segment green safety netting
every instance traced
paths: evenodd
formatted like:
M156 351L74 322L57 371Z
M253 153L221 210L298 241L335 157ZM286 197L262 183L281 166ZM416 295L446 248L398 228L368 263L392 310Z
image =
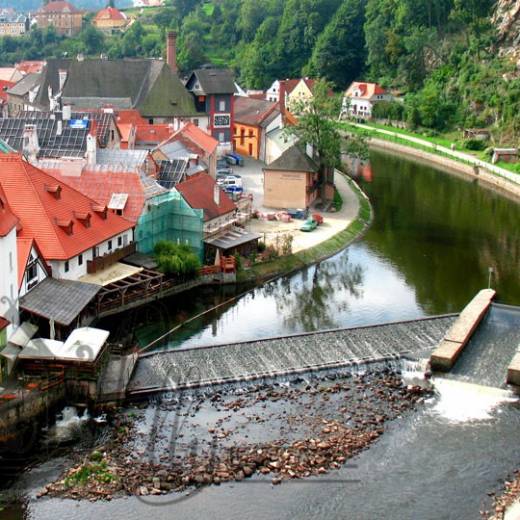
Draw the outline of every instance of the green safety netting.
M202 261L203 255L203 210L191 208L177 190L173 189L168 192L149 199L145 204L145 211L137 222L136 231L137 251L146 254L152 253L156 243L161 240L166 240L181 244L189 244L196 252Z

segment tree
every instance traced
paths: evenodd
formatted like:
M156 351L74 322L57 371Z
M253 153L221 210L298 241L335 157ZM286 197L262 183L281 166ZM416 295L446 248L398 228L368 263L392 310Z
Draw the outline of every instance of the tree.
M366 58L365 41L363 26L365 21L365 8L366 0L345 0L325 29L318 38L311 58L307 66L306 71L309 75L322 77L334 83L336 87L344 88L360 76L363 70Z
M342 139L337 126L336 120L339 114L341 101L339 97L331 94L331 84L322 79L315 83L313 90L313 97L309 100L297 104L295 112L299 113L297 124L286 129L298 137L301 145L311 145L314 152L313 157L319 168L319 181L322 200L326 200L327 185L333 184L334 169L341 164ZM352 138L352 143L357 142L357 154L361 154L363 146L359 146L359 140Z
M154 255L161 271L167 274L183 277L192 277L197 274L201 266L200 260L189 245L177 244L171 241L163 240L157 243L154 248Z

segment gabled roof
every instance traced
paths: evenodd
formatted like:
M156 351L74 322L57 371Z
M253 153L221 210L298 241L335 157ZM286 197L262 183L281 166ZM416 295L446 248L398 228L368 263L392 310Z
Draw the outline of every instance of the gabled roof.
M109 7L102 9L98 12L94 18L94 21L108 20L117 21L126 21L127 17L126 14L120 11L114 7Z
M113 194L118 193L129 195L123 210L123 216L132 222L136 222L141 215L144 207L145 201L149 198L154 196L159 192L148 194L145 186L141 180L140 174L136 172L107 172L85 171L79 176L74 176L55 174L56 178L72 187L78 191L102 205L108 206Z
M315 173L318 172L318 167L314 161L307 155L300 145L296 144L286 150L278 159L277 159L264 168L264 171L284 171L307 172Z
M25 60L16 64L15 63L15 68L23 74L27 74L40 73L45 65L45 61L41 60Z
M145 145L156 145L165 140L173 133L173 128L168 124L155 124L151 125L145 122L145 124L136 126L136 144Z
M52 86L53 96L59 92L59 69L67 70L67 78L63 88L62 101L66 104L70 104L80 110L110 107L117 109L137 109L144 117L170 117L189 116L197 114L193 98L185 88L179 79L164 61L155 59L124 59L116 60L94 59L75 60L49 59L43 71L35 104L42 108L49 108L48 86Z
M170 159L169 149L173 148L175 149L180 148L177 146L170 146L174 143L181 143L185 148L198 155L212 155L218 147L218 141L190 121L181 128L167 139L161 142L156 148L162 150Z
M214 190L217 185L214 179L208 174L204 173L200 173L189 178L183 182L176 185L176 189L180 192L188 204L194 209L200 209L204 210L204 220L207 221L211 220L234 211L237 208L235 204L224 191L220 187L220 203L216 204L214 197Z
M193 71L186 85L189 90L196 94L200 93L204 95L219 94L234 94L235 88L234 75L232 71L228 69L206 68L202 69L198 69ZM197 88L197 81L200 88Z
M0 156L0 182L9 205L21 224L18 234L19 238L34 238L45 260L67 260L122 232L132 228L133 224L124 218L110 212L106 212L106 220L100 212L99 204L52 176L33 166L14 153Z
M375 95L384 95L388 93L379 85L375 83L359 82L353 82L347 90L345 95L349 97L355 97L363 99L371 99ZM359 91L360 95L354 95L355 91Z
M255 126L262 126L266 121L270 119L269 116L276 112L279 114L279 104L263 100L256 99L248 97L236 97L234 107L235 107L234 116L235 122Z
M14 85L8 89L7 94L18 96L24 96L39 83L41 77L39 73L29 73Z
M80 13L81 11L76 8L70 3L64 0L55 0L57 1L52 1L40 7L36 14L42 14L59 13L63 14L74 13Z

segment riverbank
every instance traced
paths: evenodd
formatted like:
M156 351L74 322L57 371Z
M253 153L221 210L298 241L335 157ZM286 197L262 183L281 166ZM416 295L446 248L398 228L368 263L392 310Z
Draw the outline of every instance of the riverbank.
M54 496L73 499L104 500L131 495L164 495L171 492L232 481L240 482L249 477L269 479L266 483L276 485L284 481L322 475L338 470L353 457L373 444L384 432L388 423L414 409L430 395L430 390L406 385L398 372L386 368L355 376L329 374L307 381L299 377L288 384L259 384L245 388L216 389L204 394L177 394L173 397L128 410L115 419L112 440L76 455L76 461L55 483L46 485L38 496ZM179 423L179 417L187 418Z
M355 133L367 138L369 147L381 151L389 152L407 156L423 162L430 165L434 165L453 173L461 174L467 178L475 179L508 195L513 196L516 200L520 200L520 174L516 174L463 153L452 150L421 139L364 125L350 125L345 125L345 131Z
M336 175L340 175L347 180L349 188L355 193L359 206L357 216L342 230L316 245L301 251L266 262L253 265L248 269L237 272L237 283L259 283L274 278L291 274L307 266L323 261L338 253L363 235L371 224L373 217L373 211L369 200L357 183L341 172L336 171Z

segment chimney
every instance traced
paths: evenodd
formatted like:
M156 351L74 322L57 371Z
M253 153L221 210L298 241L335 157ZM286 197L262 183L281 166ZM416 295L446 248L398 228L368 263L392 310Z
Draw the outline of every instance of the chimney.
M87 154L86 152L87 160L87 165L91 167L95 166L97 162L97 148L96 137L89 133L87 136Z
M23 135L23 153L28 157L30 162L36 161L38 152L40 150L38 137L37 128L35 124L26 124L24 128Z
M62 112L62 117L63 121L69 121L71 118L72 113L72 109L71 105L63 105Z
M176 56L176 43L177 33L174 31L167 31L167 63L170 68L174 74L178 72Z
M219 186L215 182L214 188L214 192L213 197L214 195L214 201L217 206L221 205L220 204L220 193L221 191Z
M66 69L59 69L58 73L59 77L59 92L61 93L63 90L67 77L68 74Z
M63 132L63 123L61 119L58 119L57 122L56 134L57 136L61 136Z

